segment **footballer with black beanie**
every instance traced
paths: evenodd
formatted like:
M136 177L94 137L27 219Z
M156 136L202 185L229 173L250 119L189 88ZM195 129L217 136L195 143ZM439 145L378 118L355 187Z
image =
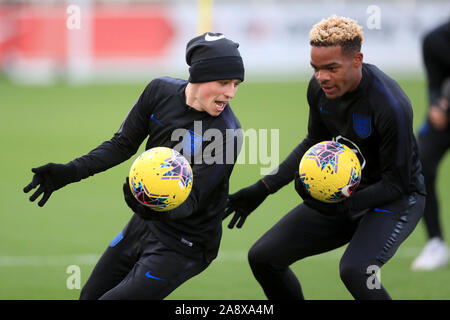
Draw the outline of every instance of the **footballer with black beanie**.
M38 205L43 206L53 192L72 182L76 182L108 169L125 161L135 154L147 136L146 150L155 147L175 148L181 143L184 147L179 151L190 161L193 172L193 187L188 199L178 207L168 212L155 212L139 203L131 193L127 181L123 186L125 200L135 214L124 228L110 244L96 265L81 292L80 299L163 299L184 282L203 271L217 255L222 233L222 220L226 206L230 178L240 147L240 124L228 102L235 96L238 86L244 79L244 66L237 44L219 33L206 33L188 41L186 49L186 61L189 67L189 81L165 77L157 78L149 83L126 116L122 124L113 137L85 155L65 164L50 163L32 170L34 175L31 183L24 188L24 193L38 187L29 200L34 201L43 193ZM215 152L215 163L192 160L203 159L200 153L213 143ZM216 141L203 135L209 130L224 137ZM180 130L184 133L180 142Z
M228 228L241 227L247 216L259 206L267 197L295 179L295 190L304 199L260 238L249 251L248 258L253 273L269 299L304 299L299 280L289 266L298 260L332 250L348 244L339 264L340 278L355 299L390 299L389 294L374 274L395 254L401 244L415 228L423 213L426 195L417 145L412 126L413 114L410 101L398 84L374 65L363 63L363 55L360 51L363 40L362 27L354 20L334 15L314 25L310 32L311 58L310 63L315 72L308 85L309 120L307 136L273 172L252 185L230 196L226 216L234 214ZM358 154L362 165L362 178L358 189L347 199L336 204L323 203L312 198L305 189L298 175L299 164L305 152L313 145L324 140L334 140L345 144Z

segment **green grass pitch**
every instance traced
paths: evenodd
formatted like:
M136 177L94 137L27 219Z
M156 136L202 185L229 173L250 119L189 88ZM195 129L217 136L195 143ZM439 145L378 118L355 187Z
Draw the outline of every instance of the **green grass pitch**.
M88 152L105 140L110 139L145 85L144 83L122 85L116 84L69 86L63 83L49 86L15 86L4 79L0 81L1 108L0 127L0 141L2 146L0 196L0 299L78 299L80 289L68 289L66 282L69 276L66 272L68 265L79 265L81 272L81 286L85 283L98 257L130 218L130 213L122 197L122 184L134 158L105 172L55 192L43 209L30 202L21 189L32 179L31 168L50 162L64 163ZM247 262L247 252L253 243L299 201L292 183L267 199L249 218L241 230L225 228L219 256L205 272L187 282L170 295L167 299L265 299L263 292L253 277ZM280 162L305 135L307 116L306 90L307 79L303 82L282 82L270 83L246 82L241 85L232 105L244 129L279 129L279 145ZM381 271L381 280L394 299L450 299L450 267L433 272L410 272L410 264L425 242L425 231L422 223ZM300 279L306 299L352 299L339 279L338 264L344 247L334 251L295 263L292 268ZM413 103L415 118L414 126L417 131L424 116L426 103L425 83L420 77L399 81ZM441 218L445 234L450 234L450 198L446 197L446 184L450 179L449 159L445 158L440 168L439 185L442 213ZM231 193L261 178L259 164L236 165L231 181Z

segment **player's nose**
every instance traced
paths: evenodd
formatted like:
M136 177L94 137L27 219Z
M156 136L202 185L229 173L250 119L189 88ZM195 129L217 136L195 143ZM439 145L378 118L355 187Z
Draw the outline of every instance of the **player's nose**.
M316 73L316 78L319 83L326 82L324 81L329 81L331 77L330 78L330 73L325 70L321 70L317 72Z
M233 85L235 84L230 84L232 85L227 86L225 91L224 94L228 99L232 99L235 95L237 89L238 88Z

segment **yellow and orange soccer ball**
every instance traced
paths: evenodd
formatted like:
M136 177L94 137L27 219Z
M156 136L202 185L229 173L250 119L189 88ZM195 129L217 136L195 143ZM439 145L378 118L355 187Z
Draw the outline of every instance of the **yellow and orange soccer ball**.
M187 198L192 190L193 180L193 174L191 166L184 156L175 150L165 147L155 147L144 152L135 160L130 169L129 176L129 182L131 190L133 194L139 202L155 211L168 211L174 209L183 203Z
M334 203L339 202L349 197L355 191L359 184L361 179L361 166L358 158L354 152L347 146L338 142L332 141L323 141L312 146L303 156L299 165L299 176L309 194L317 200L328 203Z

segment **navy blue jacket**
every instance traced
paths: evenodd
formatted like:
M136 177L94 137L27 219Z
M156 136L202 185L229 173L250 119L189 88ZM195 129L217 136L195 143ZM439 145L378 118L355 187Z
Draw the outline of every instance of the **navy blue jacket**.
M177 149L189 160L193 171L193 188L187 200L179 207L166 213L168 218L161 221L147 221L149 226L163 243L187 254L204 254L211 261L217 254L222 232L222 219L226 205L229 188L229 179L239 152L241 140L239 136L241 125L228 104L220 116L214 117L205 112L200 112L186 105L184 92L188 82L184 80L163 77L155 79L149 83L127 115L119 129L110 140L106 141L86 155L71 161L76 165L79 177L83 179L110 168L125 161L135 154L143 141L148 137L145 149L162 146ZM222 134L223 139L216 140L207 134L215 136ZM202 157L206 150L214 157ZM211 162L218 159L223 160Z
M316 143L327 140L335 140L345 144L356 151L361 162L364 166L360 185L354 194L349 198L352 209L357 210L373 208L413 192L425 194L421 163L419 159L417 143L413 131L413 113L410 101L398 84L374 65L362 64L362 79L356 90L347 93L337 99L328 99L315 78L311 79L308 87L307 96L310 111L307 136L288 156L277 168L274 175L268 175L263 179L268 185L272 193L293 180L301 159L305 152Z

